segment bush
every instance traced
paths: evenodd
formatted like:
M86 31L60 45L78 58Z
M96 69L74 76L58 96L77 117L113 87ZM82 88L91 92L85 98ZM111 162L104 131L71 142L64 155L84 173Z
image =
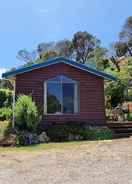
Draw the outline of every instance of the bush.
M36 129L38 125L39 118L37 117L39 117L37 108L34 102L33 102L31 97L24 95L21 96L20 95L16 103L15 108L15 121L16 129L17 127L20 131L21 130L36 131Z
M95 128L97 129L87 130L80 131L80 135L83 136L84 140L103 140L112 139L113 135L112 131L110 129L106 128Z
M51 125L47 130L47 134L50 138L52 141L58 141L56 142L66 141L68 138L68 134L69 130L67 126L65 125Z
M0 108L5 107L10 107L12 103L12 91L8 89L0 89Z
M48 136L50 137L51 141L55 141L60 142L60 141L77 140L103 140L110 139L114 136L113 135L111 130L107 128L97 128L89 129L85 127L82 126L84 125L77 125L79 124L71 125L61 125L58 124L54 125L50 125L52 126L48 127L47 132L46 130Z
M129 114L128 112L127 119L128 121L132 121L132 112L130 112Z
M54 124L49 126L46 131L48 136L49 136L51 140L56 141L65 141L69 140L69 135L79 135L80 131L85 129L85 125L84 123L70 122L66 123L68 124L63 123L61 124L57 123L59 124Z
M11 119L12 115L12 109L9 107L2 107L4 108L0 108L0 121L9 120Z

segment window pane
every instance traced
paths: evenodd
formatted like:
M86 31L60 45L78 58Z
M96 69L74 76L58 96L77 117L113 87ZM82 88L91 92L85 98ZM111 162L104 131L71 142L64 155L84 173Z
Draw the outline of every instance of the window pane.
M63 113L74 113L74 84L70 83L64 83L62 84L63 98Z
M61 112L61 96L62 92L60 83L47 83L47 113L56 114L60 114Z

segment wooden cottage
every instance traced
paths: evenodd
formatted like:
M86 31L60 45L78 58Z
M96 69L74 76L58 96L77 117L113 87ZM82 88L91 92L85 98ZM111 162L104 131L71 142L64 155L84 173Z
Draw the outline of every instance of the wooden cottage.
M104 125L106 120L105 117L105 111L104 88L104 79L111 80L116 80L113 76L97 70L89 66L82 64L76 62L62 57L58 57L42 62L44 63L36 64L30 66L17 69L14 71L10 71L3 74L3 77L6 78L15 80L15 86L16 94L22 94L31 95L33 99L36 103L40 111L43 112L43 123L54 122L86 122L90 124L97 125Z

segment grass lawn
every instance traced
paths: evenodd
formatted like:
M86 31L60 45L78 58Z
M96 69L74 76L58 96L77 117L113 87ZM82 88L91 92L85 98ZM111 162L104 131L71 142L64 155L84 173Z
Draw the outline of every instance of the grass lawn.
M40 151L44 150L57 149L67 149L67 148L69 149L75 147L77 147L83 145L89 145L103 143L107 142L108 143L112 141L110 140L104 140L102 141L75 141L67 142L55 143L51 143L39 144L27 146L13 147L0 147L0 152L15 151L28 151L26 152L30 151L28 152L33 151Z

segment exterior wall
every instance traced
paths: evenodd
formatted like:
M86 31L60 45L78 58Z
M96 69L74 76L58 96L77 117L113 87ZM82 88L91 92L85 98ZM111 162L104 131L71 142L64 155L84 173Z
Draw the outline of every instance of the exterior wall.
M64 63L60 63L58 64L54 64L54 65L39 69L36 69L29 72L17 75L16 80L16 90L17 94L23 94L32 95L33 98L41 111L43 112L44 108L44 81L53 77L54 77L59 74L65 75L74 80L78 81L79 87L79 91L80 111L78 114L74 115L44 115L43 118L43 122L68 122L74 121L83 122L87 122L91 124L104 124L105 122L105 115L104 94L104 82L103 78L94 75L89 73L65 64Z

